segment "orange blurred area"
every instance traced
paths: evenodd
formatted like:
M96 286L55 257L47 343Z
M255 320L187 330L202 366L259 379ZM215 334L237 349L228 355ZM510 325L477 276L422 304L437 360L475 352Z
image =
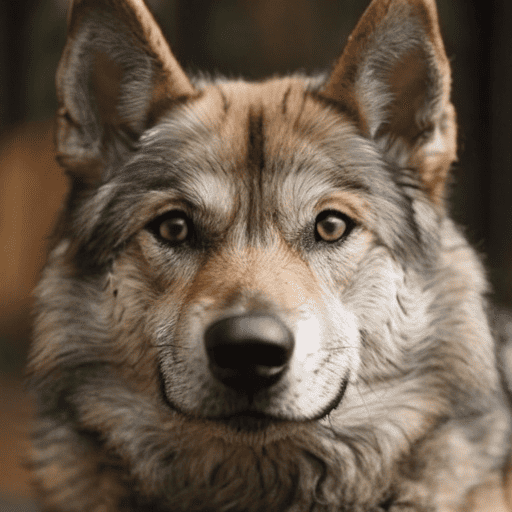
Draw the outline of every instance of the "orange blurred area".
M0 140L0 239L4 248L0 253L0 333L10 342L19 342L26 343L29 331L30 319L30 294L36 282L46 256L46 240L50 233L58 209L66 189L66 180L61 168L55 162L53 148L53 121L38 123L30 123L24 124L4 134Z
M53 147L53 120L48 122L23 124L3 134L0 140L0 239L4 248L0 253L0 510L34 510L27 503L31 495L28 472L23 465L32 409L31 404L24 390L22 377L24 361L29 342L31 318L31 292L36 283L46 255L46 242L67 186L62 169L55 163Z

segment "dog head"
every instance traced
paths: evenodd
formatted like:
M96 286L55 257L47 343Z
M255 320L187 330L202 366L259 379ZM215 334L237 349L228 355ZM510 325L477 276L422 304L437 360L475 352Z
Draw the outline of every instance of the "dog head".
M75 271L108 277L109 300L98 321L116 347L125 375L133 371L138 382L155 383L159 378L168 406L189 416L225 421L304 421L322 418L338 406L351 382L388 377L404 348L396 329L413 330L400 298L405 268L427 269L436 243L437 222L443 215L443 183L455 153L455 115L449 99L450 75L433 1L373 1L329 75L310 79L299 75L254 84L236 81L190 79L177 63L154 20L141 1L75 2L70 15L68 39L57 77L59 103L57 146L59 160L73 178L67 213L62 224L63 252ZM414 308L418 318L425 312L421 305Z
M312 78L296 75L254 83L237 80L190 78L180 67L142 0L76 0L70 13L68 39L57 75L58 99L57 156L71 178L71 190L58 227L55 245L37 292L39 308L30 368L46 414L99 436L100 449L123 460L144 493L159 489L175 510L225 509L235 493L239 510L262 510L254 503L271 488L270 502L282 511L287 503L373 503L387 495L395 462L438 421L450 415L454 402L478 409L475 400L487 401L498 385L491 339L480 300L486 286L479 262L445 214L443 185L455 154L455 113L450 101L450 71L442 43L434 0L373 0L330 73Z
M97 300L104 305L93 322L115 348L121 373L144 387L159 385L170 409L189 416L230 423L302 422L324 418L344 400L348 411L357 386L410 373L415 343L431 329L425 313L435 296L420 292L438 256L440 224L445 217L443 194L446 175L455 155L455 119L449 98L450 72L439 31L434 1L374 1L368 8L329 75L311 78L298 75L254 83L189 78L174 58L152 16L140 0L99 2L85 0L75 3L70 14L68 40L57 75L59 106L57 138L58 158L73 180L56 253L75 274L108 282Z

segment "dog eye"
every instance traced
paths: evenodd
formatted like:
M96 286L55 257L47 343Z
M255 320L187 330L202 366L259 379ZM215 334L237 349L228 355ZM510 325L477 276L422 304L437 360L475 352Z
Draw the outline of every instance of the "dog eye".
M148 226L149 231L153 233L156 237L165 242L172 245L178 245L190 238L192 230L192 224L190 218L183 212L174 210L164 214L153 221Z
M338 241L344 237L346 237L352 229L354 224L350 218L340 212L332 210L327 210L322 212L317 216L315 226L315 235L317 239L330 243Z

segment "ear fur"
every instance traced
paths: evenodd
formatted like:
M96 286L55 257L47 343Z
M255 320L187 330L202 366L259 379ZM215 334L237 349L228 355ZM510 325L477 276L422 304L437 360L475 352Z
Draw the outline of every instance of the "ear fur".
M442 203L445 181L450 165L456 158L456 128L454 108L450 102L451 74L439 27L435 0L373 0L358 23L334 68L321 94L331 100L343 103L356 113L360 127L366 135L379 143L389 157L401 167L416 170L424 187L434 202Z
M190 97L195 94L194 88L172 54L159 27L142 0L76 0L72 3L69 15L67 41L57 72L57 92L59 104L56 139L59 162L73 175L81 176L88 180L97 179L108 163L140 136L143 131L155 123L161 113L173 103Z

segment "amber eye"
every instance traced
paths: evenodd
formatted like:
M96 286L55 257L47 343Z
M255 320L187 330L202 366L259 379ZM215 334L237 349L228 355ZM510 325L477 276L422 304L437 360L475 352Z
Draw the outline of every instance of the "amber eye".
M191 236L191 222L184 212L178 211L170 211L159 217L150 223L148 227L151 232L158 238L172 245L176 245L186 241Z
M332 243L340 240L349 233L353 226L353 221L348 217L340 212L332 210L327 210L319 214L316 219L315 232L317 239Z

